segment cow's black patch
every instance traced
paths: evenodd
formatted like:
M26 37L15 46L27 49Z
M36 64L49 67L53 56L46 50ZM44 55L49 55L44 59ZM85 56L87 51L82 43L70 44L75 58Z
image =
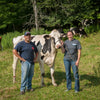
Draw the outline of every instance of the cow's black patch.
M34 37L36 36L31 36L31 41Z
M74 35L83 35L87 37L87 34L84 29L80 28L73 28L69 30L73 31L71 32L73 33L74 31Z
M35 44L35 40L33 43Z
M47 36L45 36L45 43L43 47L42 51L44 54L48 51L51 52L51 39L52 41L51 37L49 40Z
M40 44L40 41L38 41L37 46Z
M87 34L84 29L81 29L80 32L80 34L85 36L88 37Z
M51 37L49 35L45 35L44 38L46 39Z
M41 56L42 61L44 57L45 56Z

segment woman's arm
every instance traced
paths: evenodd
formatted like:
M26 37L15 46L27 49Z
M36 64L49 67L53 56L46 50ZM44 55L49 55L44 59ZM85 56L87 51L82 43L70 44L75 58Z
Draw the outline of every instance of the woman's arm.
M78 58L75 65L78 66L79 64L80 59L81 55L81 49L79 49L78 52Z

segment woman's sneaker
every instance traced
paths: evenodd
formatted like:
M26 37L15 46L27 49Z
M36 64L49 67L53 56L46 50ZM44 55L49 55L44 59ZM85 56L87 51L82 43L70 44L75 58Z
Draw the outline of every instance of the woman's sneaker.
M25 91L21 91L20 94L20 95L24 95L25 93Z
M75 93L78 93L80 91L75 90Z
M27 92L33 92L34 90L32 87L31 89L27 89Z
M67 89L67 90L64 91L66 92L71 91L69 90L71 89Z

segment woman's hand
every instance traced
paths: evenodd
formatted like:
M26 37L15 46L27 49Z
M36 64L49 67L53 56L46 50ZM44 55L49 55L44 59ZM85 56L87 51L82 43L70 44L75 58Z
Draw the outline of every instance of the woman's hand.
M63 47L64 43L61 39L61 44Z
M79 65L79 61L77 60L75 64L78 68Z

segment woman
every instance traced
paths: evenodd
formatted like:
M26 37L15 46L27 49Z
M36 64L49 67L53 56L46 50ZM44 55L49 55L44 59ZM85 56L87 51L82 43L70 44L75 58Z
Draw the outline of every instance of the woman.
M72 90L71 89L71 65L72 67L75 80L75 93L79 92L80 87L79 82L79 80L78 67L79 63L81 54L81 45L79 41L75 39L73 39L73 35L71 31L67 32L68 41L67 39L63 44L63 41L61 41L62 45L61 49L63 54L64 52L64 63L66 72L67 86L67 90L66 91Z

